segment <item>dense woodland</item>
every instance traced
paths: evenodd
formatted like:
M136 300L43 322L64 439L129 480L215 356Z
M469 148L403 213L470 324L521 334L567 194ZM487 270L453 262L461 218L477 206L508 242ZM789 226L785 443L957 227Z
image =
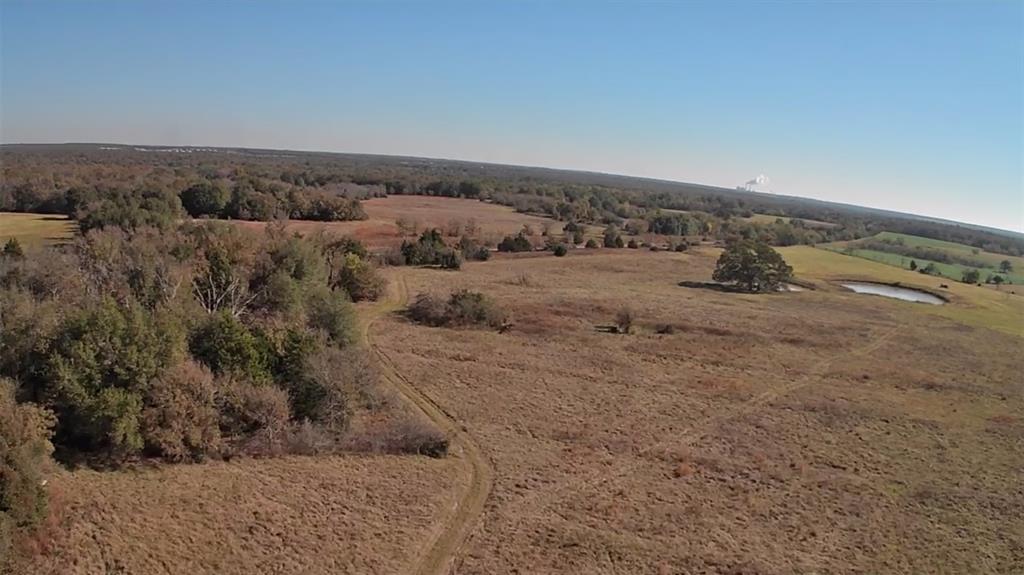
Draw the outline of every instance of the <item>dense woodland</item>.
M163 225L182 216L267 220L282 218L322 220L346 220L366 217L357 200L391 194L414 194L479 199L509 205L520 211L547 215L566 222L616 225L633 234L697 235L722 239L756 239L775 245L809 244L862 238L885 230L962 243L993 252L1014 255L1024 255L1024 238L982 229L820 201L696 185L594 173L400 157L231 149L171 148L86 145L47 145L43 146L2 146L3 177L0 183L0 211L63 213L76 218L84 230L112 225ZM764 223L746 220L754 213L780 217Z

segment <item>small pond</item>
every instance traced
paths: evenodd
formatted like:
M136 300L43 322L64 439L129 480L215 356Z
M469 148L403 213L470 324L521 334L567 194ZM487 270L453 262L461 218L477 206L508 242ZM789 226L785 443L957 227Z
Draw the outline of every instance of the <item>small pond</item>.
M913 302L940 305L944 304L945 300L932 294L922 291L903 287L899 287L882 284L859 282L843 282L842 286L857 293L883 296Z

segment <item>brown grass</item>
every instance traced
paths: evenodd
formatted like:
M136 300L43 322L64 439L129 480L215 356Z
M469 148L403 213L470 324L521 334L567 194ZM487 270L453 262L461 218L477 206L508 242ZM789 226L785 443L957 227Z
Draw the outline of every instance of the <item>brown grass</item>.
M303 233L309 233L321 229L334 233L353 236L375 249L401 244L402 235L396 222L401 218L415 224L418 231L430 228L445 229L454 221L464 224L472 219L477 225L479 238L497 243L504 235L514 233L529 225L539 234L545 225L550 225L553 234L561 231L561 224L546 218L519 213L509 207L474 200L452 198L402 195L367 200L362 203L368 215L368 220L352 222L329 222L291 221L287 228ZM251 228L262 228L265 224L261 222L235 222L239 225Z
M707 281L718 252L698 247L683 254L629 250L581 250L561 259L544 254L499 255L489 262L469 263L457 274L406 268L387 271L410 294L470 289L490 295L517 319L509 332L421 327L396 314L379 319L373 337L408 381L463 424L495 472L485 511L456 562L456 573L1016 573L1024 562L1021 475L1024 471L1024 358L1019 337L984 327L979 316L962 313L982 305L973 291L956 290L944 316L925 306L854 294L835 287L800 250L791 251L799 270L813 276L818 290L751 296L680 287L680 281ZM458 451L448 458L364 456L251 460L106 473L78 471L54 479L66 497L67 542L36 566L39 573L139 572L256 573L405 572L466 487ZM637 317L629 336L607 333L618 311L628 306ZM379 421L368 417L353 424L372 433Z
M462 481L450 461L408 456L332 457L295 457L156 467L119 472L78 471L62 474L51 481L65 494L63 522L66 540L52 553L39 559L26 573L69 574L118 573L240 573L395 573L404 571L415 558L436 517L444 513Z
M755 296L678 287L680 280L707 280L716 254L710 249L684 254L605 250L586 258L504 258L469 265L458 275L404 269L411 291L466 288L490 294L518 318L508 334L422 328L395 318L379 336L405 374L466 425L497 471L487 511L460 562L459 573L523 572L668 573L917 572L1010 573L1024 561L1024 523L1014 518L1024 502L1018 483L1024 464L1024 443L1016 417L1024 407L1020 339L988 329L964 326L907 303L857 295L823 285L818 291ZM599 330L626 304L641 322L634 335L623 337ZM526 289L509 280L528 272L535 287ZM657 324L673 324L675 334L656 334Z

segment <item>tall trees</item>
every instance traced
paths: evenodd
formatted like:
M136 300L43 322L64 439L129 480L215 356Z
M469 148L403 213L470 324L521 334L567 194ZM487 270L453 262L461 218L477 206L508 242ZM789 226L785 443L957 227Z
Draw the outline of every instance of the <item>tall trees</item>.
M779 253L765 243L751 240L739 240L728 245L719 258L713 273L713 280L720 282L731 283L746 291L753 292L773 291L792 277L792 268L787 264Z
M215 217L221 216L230 197L229 191L220 184L211 182L206 179L199 183L192 185L181 192L180 196L183 207L192 217L210 216Z

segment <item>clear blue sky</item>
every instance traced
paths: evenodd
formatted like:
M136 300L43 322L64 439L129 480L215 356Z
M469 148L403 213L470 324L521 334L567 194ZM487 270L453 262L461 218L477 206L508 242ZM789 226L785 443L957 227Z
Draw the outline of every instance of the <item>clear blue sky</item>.
M766 173L771 191L918 213L1024 231L1024 10L1022 2L898 3L433 3L224 2L220 3L40 2L1 2L0 142L82 142L238 146L416 155L602 171L734 186Z

